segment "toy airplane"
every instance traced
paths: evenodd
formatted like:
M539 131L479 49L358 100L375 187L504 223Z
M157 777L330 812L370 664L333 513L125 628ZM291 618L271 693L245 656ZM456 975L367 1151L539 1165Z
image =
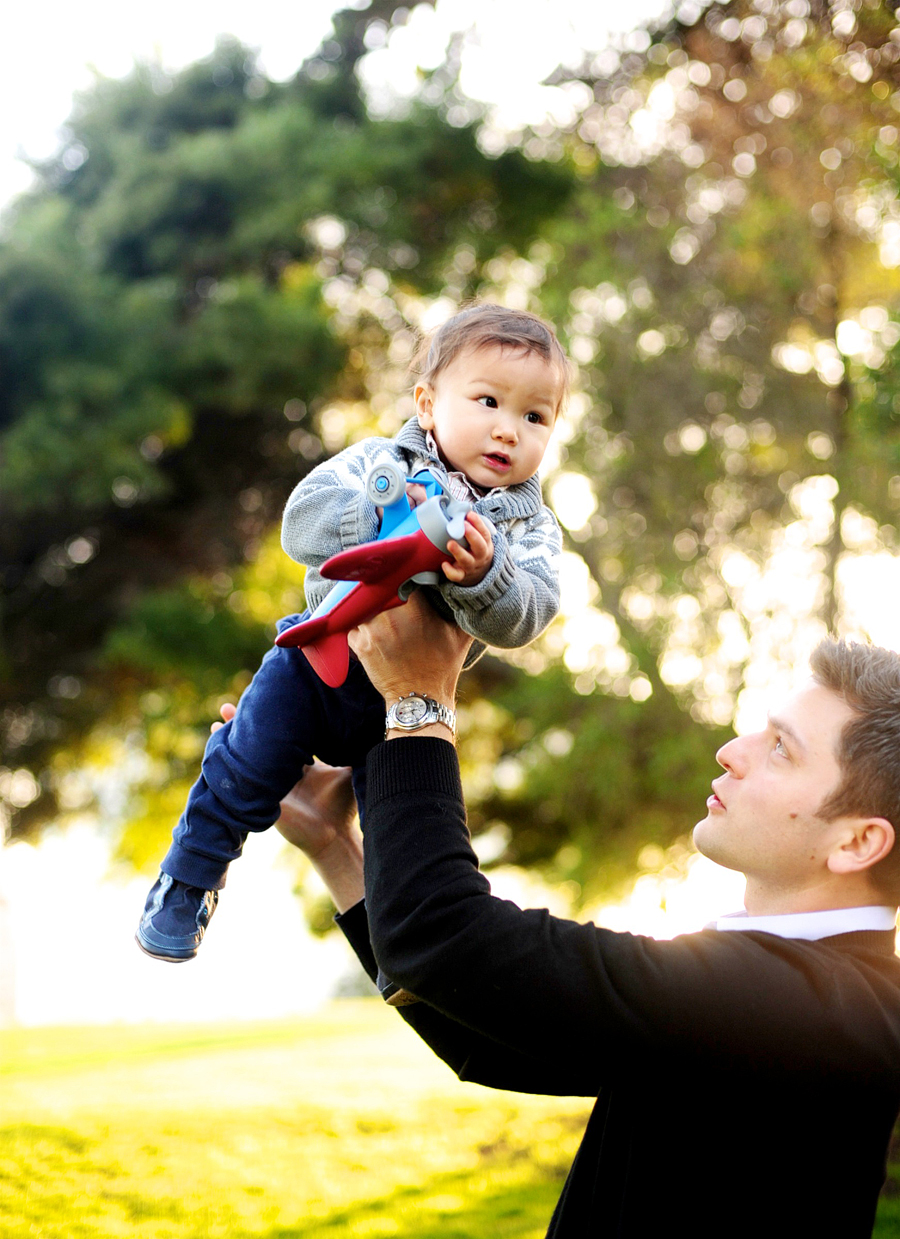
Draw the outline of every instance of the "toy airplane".
M440 564L451 559L446 548L450 539L464 545L465 516L472 506L445 495L431 473L425 470L408 479L394 462L386 462L370 471L366 481L367 497L384 510L378 539L341 552L328 559L320 569L322 576L339 582L307 619L283 632L275 639L279 647L301 647L312 667L324 682L334 688L344 683L349 669L348 632L384 610L406 603L415 584L437 584L440 580ZM427 497L421 505L411 509L406 492L407 481L424 485Z

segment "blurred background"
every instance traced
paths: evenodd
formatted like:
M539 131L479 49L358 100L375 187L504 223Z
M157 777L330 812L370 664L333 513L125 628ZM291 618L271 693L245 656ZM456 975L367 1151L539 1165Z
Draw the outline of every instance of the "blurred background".
M221 702L236 700L273 636L275 618L303 606L303 573L278 547L279 512L296 481L320 460L366 434L393 434L411 412L409 363L418 337L475 295L550 317L579 370L574 394L541 475L565 534L562 616L529 649L484 659L464 680L461 751L473 834L502 894L649 933L673 934L740 904L741 885L691 855L686 838L703 810L718 744L759 722L765 701L788 687L825 631L900 642L896 516L900 505L900 35L893 4L872 0L746 0L619 5L577 0L512 0L282 5L156 4L151 12L97 3L7 14L0 133L0 940L0 1026L290 1016L359 985L319 888L275 833L250 839L196 963L170 970L141 956L131 936Z

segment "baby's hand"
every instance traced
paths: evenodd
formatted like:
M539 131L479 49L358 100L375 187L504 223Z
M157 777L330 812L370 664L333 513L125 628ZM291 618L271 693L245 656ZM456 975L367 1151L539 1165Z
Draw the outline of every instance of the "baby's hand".
M469 512L466 517L466 529L465 536L469 546L468 551L455 541L449 541L447 549L453 560L442 564L443 571L448 580L455 584L469 586L477 584L486 576L493 559L493 543L489 529L482 518L476 512Z
M406 485L406 493L411 511L426 501L427 495L424 484L408 482ZM383 518L383 508L377 505L376 512L379 523Z
M411 508L413 509L425 502L427 497L425 486L420 483L407 482L406 487L406 492Z
M236 706L229 702L224 702L220 707L220 714L226 723L232 720L236 713ZM210 731L214 733L224 726L223 722L216 721L211 724Z

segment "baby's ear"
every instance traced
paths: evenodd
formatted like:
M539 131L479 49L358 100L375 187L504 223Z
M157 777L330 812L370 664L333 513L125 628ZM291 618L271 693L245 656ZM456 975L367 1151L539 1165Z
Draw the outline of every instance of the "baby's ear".
M433 412L433 390L429 384L423 382L416 385L414 392L414 400L419 427L425 430L432 430L434 425Z

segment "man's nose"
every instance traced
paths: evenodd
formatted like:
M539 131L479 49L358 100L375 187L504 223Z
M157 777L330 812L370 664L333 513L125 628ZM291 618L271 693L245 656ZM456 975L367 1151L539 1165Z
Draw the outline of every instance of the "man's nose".
M735 737L719 749L716 754L716 761L727 771L736 777L740 777L744 772L746 764L745 746L741 737Z

